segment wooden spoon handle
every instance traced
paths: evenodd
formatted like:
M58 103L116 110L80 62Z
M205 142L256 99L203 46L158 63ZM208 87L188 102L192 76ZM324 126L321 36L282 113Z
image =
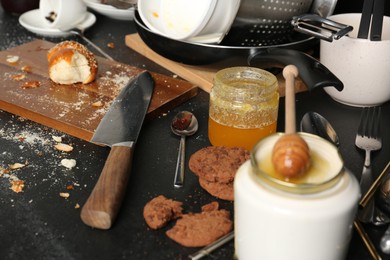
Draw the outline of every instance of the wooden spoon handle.
M84 205L81 211L81 219L85 224L98 229L109 229L114 221L117 215L123 200L130 174L131 164L132 166L133 146L113 146L110 152L100 176L90 196Z
M296 124L295 101L295 79L298 75L298 70L296 66L292 65L287 65L283 70L283 76L285 79L286 94L285 97L285 109L286 113L285 118L285 130L286 134L296 133Z

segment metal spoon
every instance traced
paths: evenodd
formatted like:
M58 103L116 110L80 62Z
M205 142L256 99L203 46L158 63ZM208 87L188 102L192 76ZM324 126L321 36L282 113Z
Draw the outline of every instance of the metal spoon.
M390 172L390 161L380 175L380 177L385 176L385 180L382 182L378 197L380 204L385 211L390 212L390 180L389 176ZM390 226L389 226L381 238L380 243L380 247L383 253L390 254Z
M303 117L301 121L301 131L311 133L319 136L329 141L334 143L337 146L339 146L339 139L337 134L329 122L321 115L315 112L307 112Z
M185 155L185 140L186 136L193 135L198 129L198 122L195 116L190 112L186 111L182 111L177 114L173 119L171 125L171 129L173 133L181 137L180 141L179 150L176 168L174 180L174 187L182 187L184 182Z
M337 134L331 125L324 117L319 114L315 112L307 112L303 117L301 121L301 131L311 133L319 136L327 140L333 142L337 146L339 146L339 139ZM371 223L377 226L384 225L390 223L390 218L379 209L380 208L375 207L374 212L374 217Z

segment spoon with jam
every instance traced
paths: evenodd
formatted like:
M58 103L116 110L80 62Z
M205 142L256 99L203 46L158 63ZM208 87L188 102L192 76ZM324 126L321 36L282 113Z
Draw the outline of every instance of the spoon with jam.
M195 116L191 112L185 111L180 111L173 119L171 125L171 129L173 133L181 137L180 141L178 158L177 162L175 175L174 180L174 187L182 187L184 183L185 158L185 141L186 137L194 134L198 129L198 122Z

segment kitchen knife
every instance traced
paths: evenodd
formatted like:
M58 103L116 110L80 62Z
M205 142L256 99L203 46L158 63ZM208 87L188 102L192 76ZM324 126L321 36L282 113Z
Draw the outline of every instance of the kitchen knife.
M110 107L97 128L91 140L95 143L110 146L111 150L106 161L100 176L91 194L81 210L81 218L84 223L89 226L100 229L109 229L115 220L123 199L126 189L130 174L134 149L145 115L149 106L154 87L154 80L148 72L143 72L126 86L112 103Z

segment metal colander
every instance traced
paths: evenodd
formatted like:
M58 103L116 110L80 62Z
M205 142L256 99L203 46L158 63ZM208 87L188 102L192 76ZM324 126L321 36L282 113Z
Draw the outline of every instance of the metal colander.
M237 46L270 46L290 42L295 33L291 22L293 17L311 12L319 13L319 10L311 10L311 8L324 9L324 5L332 5L331 12L333 11L336 0L278 0L242 0L241 4L234 22L227 36L227 41L231 42L235 42Z

